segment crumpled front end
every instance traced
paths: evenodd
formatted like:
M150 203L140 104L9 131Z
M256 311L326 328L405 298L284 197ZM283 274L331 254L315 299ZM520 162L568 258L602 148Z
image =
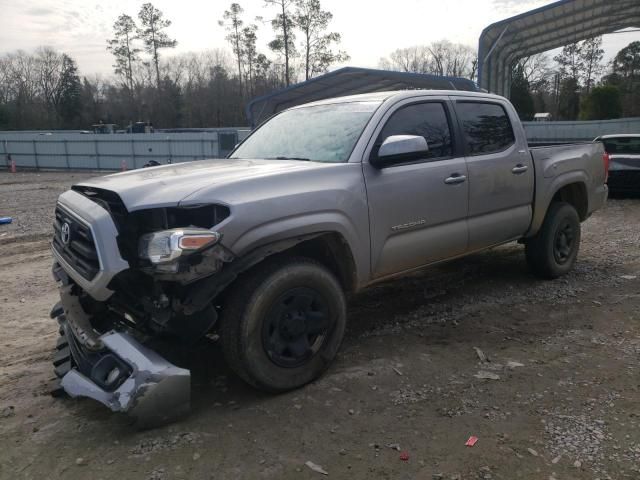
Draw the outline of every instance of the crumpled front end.
M144 428L166 423L186 414L190 407L190 371L174 365L136 340L133 336L125 332L109 331L99 336L83 334L85 320L81 304L68 287L62 286L61 291L62 302L56 305L51 314L60 324L61 337L58 342L54 363L56 373L60 378L60 386L70 397L88 397L100 402L115 412L125 413L132 417L138 426Z
M139 426L145 427L167 422L185 414L190 407L190 372L171 363L155 350L160 336L172 335L179 341L189 341L200 336L215 322L216 314L210 306L198 315L186 316L174 311L172 292L176 295L181 293L181 284L164 281L165 291L153 276L132 267L135 259L127 255L126 242L137 242L118 221L118 205L109 206L76 191L68 191L60 197L56 212L52 250L54 258L53 275L60 288L60 301L50 313L60 324L60 336L54 361L55 373L61 380L56 392L64 392L73 397L88 397L100 402L115 412L123 412L134 418ZM201 274L187 271L182 276ZM209 265L218 261L207 258Z
M230 208L219 204L173 205L130 211L116 192L80 185L61 195L56 208L52 249L54 258L53 275L60 288L60 302L51 313L59 321L61 334L54 363L57 376L61 379L59 389L74 397L89 397L102 403L114 411L129 413L142 425L151 425L171 420L189 410L190 394L190 373L166 360L160 353L192 345L214 330L218 316L214 298L244 270L271 252L271 247L239 261L222 243L222 234L216 230L230 218Z

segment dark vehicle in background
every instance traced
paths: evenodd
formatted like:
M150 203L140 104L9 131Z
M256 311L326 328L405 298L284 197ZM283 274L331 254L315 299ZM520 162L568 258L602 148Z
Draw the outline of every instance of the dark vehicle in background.
M125 132L128 133L153 133L154 131L153 125L149 122L143 122L139 121L131 124L127 126Z
M627 194L629 193L640 194L640 134L617 134L615 135L604 135L596 138L594 141L603 143L605 151L609 158L608 178L608 182L609 189L612 194Z
M94 124L92 126L92 133L99 134L111 134L116 133L117 128L118 124L105 124L101 122L100 123Z

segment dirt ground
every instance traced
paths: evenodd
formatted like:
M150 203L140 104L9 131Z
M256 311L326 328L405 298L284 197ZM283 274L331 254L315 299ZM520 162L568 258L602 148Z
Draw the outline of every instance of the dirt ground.
M350 300L348 333L336 363L319 381L297 391L277 396L263 395L246 386L226 369L217 344L204 345L193 351L193 407L189 416L174 424L148 431L136 431L124 418L89 400L55 399L48 394L54 382L51 361L58 327L47 315L57 296L50 272L51 260L47 244L55 196L86 174L0 174L0 214L15 216L15 223L0 229L0 478L129 479L235 479L244 478L299 479L324 477L304 464L309 461L322 467L334 479L640 479L640 380L638 366L640 351L640 199L616 199L584 224L582 248L576 270L564 279L547 282L536 280L526 269L522 247L514 244L440 266L368 290ZM464 446L470 436L479 437L474 447ZM482 361L475 348L487 355L489 361Z

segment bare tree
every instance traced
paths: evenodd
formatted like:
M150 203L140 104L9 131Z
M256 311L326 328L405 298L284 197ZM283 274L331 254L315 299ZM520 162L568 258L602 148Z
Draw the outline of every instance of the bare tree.
M432 74L446 76L466 77L474 80L477 72L477 57L473 48L465 45L452 43L447 40L442 40L426 45L419 45L407 48L398 49L392 52L389 57L381 59L379 64L381 68L410 72Z
M45 103L40 101L39 75L35 56L30 55L23 51L17 51L6 56L3 63L8 84L4 87L7 97L7 110L13 110L12 121L9 125L10 128L36 128L40 123L38 119L48 119L45 111L40 114L39 105Z
M431 73L431 67L430 63L431 57L429 50L426 46L414 46L412 47L396 49L389 56L389 58L382 58L379 63L380 68L388 70L396 70L405 72L424 73Z
M237 80L233 74L235 61L231 53L220 49L203 52L160 57L159 62L161 89L157 88L157 73L154 62L135 62L132 74L136 91L136 110L132 110L129 88L125 83L93 76L80 77L75 63L71 57L51 49L41 49L32 53L20 52L0 55L0 124L3 128L18 129L57 128L84 128L98 121L124 126L133 121L151 121L156 127L194 127L235 126L246 122L242 108L244 99L237 87ZM283 86L282 73L263 53L251 53L251 76L254 94L261 95Z
M432 57L431 73L442 75L460 77L471 77L471 70L473 70L473 61L475 58L475 51L471 47L460 44L454 44L446 39L432 43L428 48Z
M8 60L10 65L10 75L14 83L14 89L15 95L21 97L22 100L28 102L33 101L39 92L39 84L40 80L37 65L37 60L33 55L29 55L22 50L8 56Z
M62 68L63 56L49 47L41 47L36 54L36 62L38 74L39 85L46 107L47 114L51 123L55 122L52 116L57 116L57 107L60 100L60 96L62 75Z
M163 13L150 3L144 3L141 8L138 15L141 25L138 31L138 35L144 42L146 52L151 55L156 74L156 86L160 87L159 50L166 48L173 48L177 45L177 41L169 37L163 30L171 25L171 21L164 18Z
M6 58L0 58L0 104L7 104L12 96L12 89L13 83L11 78L12 74L11 64L8 57Z
M549 88L554 73L550 65L550 58L544 52L519 59L516 64L528 84L531 91L538 93L545 91Z
M466 45L460 44L453 44L452 49L452 54L450 58L449 71L448 69L449 75L459 77L466 77L473 80L476 76L477 62L477 54L475 49Z

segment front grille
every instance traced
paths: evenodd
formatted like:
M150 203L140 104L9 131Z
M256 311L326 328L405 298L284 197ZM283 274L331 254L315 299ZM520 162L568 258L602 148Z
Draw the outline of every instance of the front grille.
M88 280L93 280L100 270L100 265L96 247L91 230L88 226L77 219L58 205L55 212L53 247L60 256L76 271L84 278Z
M72 189L88 198L99 205L103 208L108 211L119 232L123 228L128 212L121 198L114 192L107 190L81 186L73 186Z

